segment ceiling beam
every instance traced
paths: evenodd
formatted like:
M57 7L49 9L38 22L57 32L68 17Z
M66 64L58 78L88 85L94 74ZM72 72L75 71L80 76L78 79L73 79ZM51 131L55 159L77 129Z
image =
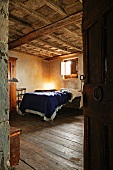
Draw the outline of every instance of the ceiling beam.
M51 53L53 53L59 55L61 54L59 52L55 52L55 50L53 50L50 48L45 48L45 47L38 44L34 44L33 42L28 43L34 46L42 49L47 51L47 50ZM8 16L10 16L10 20L12 21L16 21L18 23L23 25L27 27L31 27L31 25L26 23L27 22L25 22L21 20L20 20L14 16L10 15ZM59 38L58 38L54 35L50 35L52 36L48 36L50 37L54 40L57 40L59 42L69 46L69 43L67 43L63 41ZM44 43L46 43L41 40L38 40L38 42ZM71 44L70 47L72 48ZM14 30L13 30L14 32L16 31ZM46 44L48 44L47 42ZM22 37L22 34L21 35Z
M81 49L73 45L69 42L66 40L62 40L62 39L58 37L53 34L52 35L48 35L49 37L55 40L60 43L62 43L62 44L67 46L73 49L73 48L78 51L81 51ZM71 50L67 50L70 52L71 52Z
M23 25L26 27L30 27L30 28L33 26L25 21L21 20L14 16L10 14L9 15L10 20ZM72 44L65 40L61 40L61 39L55 36L55 34L53 34L52 33L51 38L56 40L61 43L66 45L72 48L74 47L74 49L78 50L76 51L81 50L76 47L72 45ZM48 2L49 0L48 1L46 0L47 3L49 3L51 2ZM56 10L58 10L58 13L59 11L57 7Z
M45 4L51 8L58 13L64 17L68 16L67 15L66 12L57 5L51 1L49 0L45 0L45 2L44 0Z
M32 42L30 42L29 45L31 45L36 48L38 49L45 50L43 51L47 52L57 55L62 55L60 53L55 51L55 50L50 49L52 48L46 48L46 47L35 43L35 44ZM40 42L40 41L41 40L37 41Z
M59 56L50 57L43 59L48 61L57 59L62 58L67 58L78 57L76 56L83 53L81 52L76 52L78 53L73 53Z
M36 30L20 38L9 43L9 49L12 49L19 46L29 42L30 41L34 40L46 34L52 33L53 31L61 28L74 22L75 24L75 21L79 19L81 16L82 11L78 11L78 12L70 16L63 19L52 24L46 26L42 28Z
M56 56L52 57L48 57L44 59L44 60L48 61L58 59L61 57L59 56Z
M30 8L27 7L27 6L20 2L16 0L11 0L10 3L16 7L16 8L21 10L27 14L31 15L32 17L41 21L47 24L50 24L50 21L47 20L47 18L40 14L34 11Z
M62 45L58 45L58 43L51 41L53 42L43 40L41 39L43 42L49 45L54 48L61 50L61 52L68 53L66 54L70 53L66 48L61 46Z
M46 0L44 1L46 5L47 5L58 13L62 15L64 17L68 16L67 15L65 11L63 10L57 5L50 0ZM80 51L82 50L72 45L71 43L64 41L66 40L61 40L60 38L56 37L54 33L52 35L51 33L51 38L56 40L56 41L66 45L67 46L71 47L72 49L74 47L74 49L78 50L76 51L80 50ZM74 38L76 34L72 33L74 36ZM77 37L78 39L78 36Z
M65 11L63 10L57 5L50 0L44 0L45 4L47 5L58 13L60 14L64 17L68 16L67 15ZM61 42L62 41L62 43L66 45L71 46L72 49L72 45L68 42L66 43L63 39L63 41L61 39L54 36L54 34L52 34L51 36L54 40L54 38L58 40L56 41L60 41ZM65 28L65 30L69 31L67 32L73 34L74 37L78 38L79 37L75 34L77 33L72 32ZM75 46L73 47L77 50L81 50L80 51L82 50L77 48L79 47L75 47ZM82 2L82 0L80 0L78 1Z
M18 24L22 24L23 26L31 28L33 26L31 24L25 21L21 20L9 13L9 20L15 23L16 22Z
M24 45L16 48L15 50L19 50L23 52L29 53L30 54L37 53L43 56L50 57L52 57L52 53L51 53L48 51L47 50L45 51L40 48L36 48L34 45L30 44L24 44Z
M82 4L82 0L78 0L81 2Z
M45 60L47 57L47 55L43 54L43 55L39 53L37 54L32 53L32 54L28 52L21 51L17 49L12 49L14 50L10 50L21 54L29 55L32 56L30 55L37 57L38 57ZM49 58L51 58L50 56Z
M80 19L79 17L78 21L77 19L75 23L73 22L78 28L82 30L82 14Z
M10 33L9 37L10 36L13 38L12 36L15 34L20 35L18 36L23 36L23 33L17 30L12 28L12 30L11 28L9 33Z
M75 6L75 10L77 10L79 8L80 10L80 7L82 11L83 9L83 7L81 1L83 0L75 0L75 2L71 1L70 2L67 6L67 8L71 8L70 9L74 7L72 6ZM79 7L78 8L78 6L79 6Z
M79 52L68 54L70 55L63 55L59 57L62 58L66 58L69 57L67 58L76 57L80 57L77 55L83 54L83 52L77 51Z
M66 13L64 11L60 9L60 7L58 7L57 5L50 1L50 0L45 0L46 5L47 5L56 11L56 12L60 13L61 15L66 16ZM16 7L19 8L21 4L22 5L22 8L20 8L24 10L24 12L26 12L26 9L29 14L29 9L24 5L22 3L20 3L14 0L12 0L15 1ZM44 23L46 22L46 24L50 23L50 21L44 20ZM38 16L38 19L42 20L42 18L41 17L39 18L39 16ZM37 13L35 17L37 17ZM68 45L71 45L68 43ZM31 12L30 14L32 14ZM73 48L71 47L71 48ZM13 3L13 2L12 2ZM31 11L32 12L32 11ZM53 37L54 38L54 37ZM65 43L66 44L66 43ZM76 47L75 48L76 48ZM78 49L77 50L78 50Z
M64 30L67 34L72 36L73 38L78 39L79 37L77 34L72 31L68 30L70 29L64 28Z

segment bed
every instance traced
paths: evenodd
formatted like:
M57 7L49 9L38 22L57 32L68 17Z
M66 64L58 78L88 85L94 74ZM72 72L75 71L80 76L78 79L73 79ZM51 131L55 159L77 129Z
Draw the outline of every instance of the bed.
M43 117L45 121L53 120L55 117L59 109L63 108L61 107L63 106L69 102L71 102L75 96L73 94L70 90L64 89L66 90L62 89L59 91L40 91L38 90L34 92L26 93L24 95L21 103L19 109L19 114L23 114L23 115L28 112L28 113L32 113L37 114Z

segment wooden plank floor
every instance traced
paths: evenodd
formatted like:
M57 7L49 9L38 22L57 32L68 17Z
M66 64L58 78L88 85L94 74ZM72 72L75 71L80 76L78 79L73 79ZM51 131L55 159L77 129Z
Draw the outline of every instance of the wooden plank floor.
M37 115L30 114L24 115L26 116L21 116L17 114L11 116L10 121L10 125L12 126L21 128L22 131L20 136L21 150L19 166L18 164L15 168L15 170L83 170L83 129L84 123L83 119L82 110L74 110L66 108L62 108L58 113L54 121L48 122L43 121L42 118Z

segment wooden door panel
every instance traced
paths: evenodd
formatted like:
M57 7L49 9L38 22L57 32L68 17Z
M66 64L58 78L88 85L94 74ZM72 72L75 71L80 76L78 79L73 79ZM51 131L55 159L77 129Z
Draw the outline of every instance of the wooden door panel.
M113 21L112 23L113 19L113 7L108 13L107 11L106 18L106 41L107 45L106 43L107 48L106 53L106 82L113 82L113 65L112 61L113 63L112 57L113 59Z
M104 124L95 118L95 119L90 118L92 117L85 117L85 134L83 135L87 136L87 141L86 139L84 145L85 150L84 148L85 164L84 162L85 168L83 169L94 170L112 170L113 166L113 127L110 126L106 124ZM87 159L87 163L86 161Z
M89 130L91 131L89 133L90 137L89 142L91 143L90 148L90 169L92 170L96 170L94 169L98 170L102 169L103 163L103 157L102 150L103 152L102 143L102 126L101 126L99 121L98 120L93 118L92 120L91 118L89 119L90 121L89 125L90 124Z
M84 115L92 117L102 121L103 122L111 124L113 127L113 95L112 97L113 91L113 84L109 83L106 87L106 84L97 83L95 84L88 84L84 86ZM96 101L94 98L94 93L95 87L100 87L102 91L102 99L101 97L100 101Z
M102 72L101 74L102 63L101 46L101 23L97 22L95 24L91 26L88 30L87 37L88 35L87 41L88 39L88 51L87 49L88 57L87 55L88 59L88 73L89 73L88 77L89 77L88 79L90 83L101 82L101 78Z
M84 122L85 122L84 127L84 170L113 170L113 1L109 0L91 1L84 0L83 3L84 10L83 21L83 40L84 46L83 44L84 54L84 71L86 79L85 81L83 93L84 105L84 117L85 115ZM92 17L91 14L93 10ZM96 6L96 9L93 7ZM100 8L102 5L102 9Z
M97 18L101 17L101 15L108 11L113 5L113 0L97 0L99 1L93 0L89 1L87 0L83 0L83 13L84 11L83 18L83 31L84 31L91 25L97 21Z
M110 170L113 169L113 127L109 127L108 131L109 129L108 133L109 131L108 136L108 151L109 155L108 156L109 168Z
M87 136L87 140L85 140L84 147L84 151L85 161L84 165L85 165L84 169L91 170L102 170L100 169L104 170L103 165L103 159L104 159L103 155L103 151L102 140L103 140L102 135L102 125L100 125L100 122L96 119L89 117L85 117L85 134L83 135Z
M112 170L113 168L113 127L112 127L108 125L104 124L103 127L103 131L104 145L104 160L105 164L103 165L105 165L104 169L107 170Z

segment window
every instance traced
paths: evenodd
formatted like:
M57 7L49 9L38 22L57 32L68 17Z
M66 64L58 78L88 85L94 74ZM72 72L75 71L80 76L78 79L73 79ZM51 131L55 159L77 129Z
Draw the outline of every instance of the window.
M61 63L61 76L62 74L64 79L71 78L77 78L78 76L78 58L73 58L75 59L66 59L62 62Z

